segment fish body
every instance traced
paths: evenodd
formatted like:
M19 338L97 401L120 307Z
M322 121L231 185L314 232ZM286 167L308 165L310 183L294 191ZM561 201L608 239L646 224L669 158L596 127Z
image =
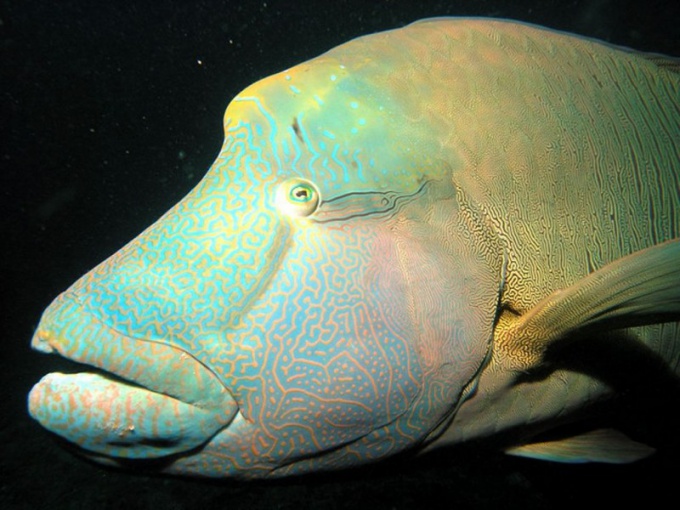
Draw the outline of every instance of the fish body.
M676 62L529 25L498 20L446 18L421 21L400 29L355 39L316 58L251 85L232 100L224 116L225 142L213 166L194 190L142 234L75 283L46 309L31 346L61 355L94 368L83 374L48 374L29 394L29 412L45 427L77 445L88 456L111 465L153 458L164 472L199 476L257 478L343 468L380 460L400 452L456 443L522 427L533 433L612 393L601 377L547 364L550 349L566 338L578 342L582 326L602 326L597 334L615 344L622 334L661 359L674 374L680 362L678 237L680 233L680 76ZM543 367L548 375L523 382L521 375Z

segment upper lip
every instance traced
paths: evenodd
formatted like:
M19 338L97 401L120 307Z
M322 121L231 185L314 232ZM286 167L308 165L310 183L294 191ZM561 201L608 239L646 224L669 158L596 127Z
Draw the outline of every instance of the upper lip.
M150 390L173 397L183 402L207 409L224 410L233 409L235 413L239 408L234 397L212 370L186 350L167 342L131 337L94 316L72 294L64 293L55 300L44 313L31 342L32 348L45 353L57 353L70 360L102 370Z

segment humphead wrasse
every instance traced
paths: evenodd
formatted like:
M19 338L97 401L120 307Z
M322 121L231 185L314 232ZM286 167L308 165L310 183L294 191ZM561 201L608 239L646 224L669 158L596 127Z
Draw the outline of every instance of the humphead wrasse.
M517 431L504 446L512 453L556 460L626 462L649 454L651 448L604 429L553 442L536 442L535 434L561 424L614 391L599 374L553 363L562 346L606 342L616 354L631 345L657 359L676 377L680 370L680 63L529 25L490 19L432 19L348 42L312 60L255 83L233 99L224 116L225 143L210 170L193 191L133 241L77 281L46 309L31 344L38 351L58 354L87 366L81 374L49 373L30 391L28 408L35 419L97 461L128 466L150 458L163 472L214 477L270 477L350 467L414 451Z

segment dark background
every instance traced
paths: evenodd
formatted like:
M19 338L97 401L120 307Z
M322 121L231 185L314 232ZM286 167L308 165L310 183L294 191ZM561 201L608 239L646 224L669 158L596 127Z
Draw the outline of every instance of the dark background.
M45 373L59 369L59 359L30 352L29 341L43 308L70 283L148 226L196 184L218 152L222 137L221 116L231 97L253 81L315 56L358 35L401 26L420 18L444 15L474 15L520 19L641 49L680 56L680 2L609 0L554 1L463 0L422 2L394 0L281 1L176 1L27 0L0 2L0 294L3 301L0 311L0 508L142 509L221 508L227 509L382 508L576 508L580 505L615 507L639 500L654 509L680 485L676 447L636 464L624 466L572 466L511 458L493 451L465 448L426 458L345 473L267 483L220 483L145 476L102 469L70 454L27 416L25 400L30 387Z

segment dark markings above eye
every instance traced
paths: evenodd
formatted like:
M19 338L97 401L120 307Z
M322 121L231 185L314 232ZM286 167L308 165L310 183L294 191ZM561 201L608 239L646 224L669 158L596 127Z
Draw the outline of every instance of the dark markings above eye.
M296 136L299 140L300 142L304 144L305 143L301 133L301 130L298 121L297 117L294 117L293 121L291 126Z

